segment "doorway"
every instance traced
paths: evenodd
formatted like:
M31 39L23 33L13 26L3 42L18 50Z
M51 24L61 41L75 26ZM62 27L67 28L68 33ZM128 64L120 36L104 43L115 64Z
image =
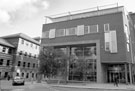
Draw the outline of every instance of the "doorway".
M125 83L126 81L125 77L126 79L125 74L125 72L124 65L112 65L108 67L107 74L107 82L109 83L113 83L114 81L114 77L117 75L119 79L119 83Z

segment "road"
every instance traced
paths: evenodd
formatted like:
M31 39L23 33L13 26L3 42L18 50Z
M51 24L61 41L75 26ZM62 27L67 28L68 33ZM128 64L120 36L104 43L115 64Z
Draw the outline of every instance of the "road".
M2 81L1 84L1 88L3 89L7 89L2 91L117 91L115 90L107 90L95 89L91 89L77 88L72 88L66 87L68 88L64 87L60 87L52 86L48 84L42 83L35 83L33 84L29 82L26 82L24 86L18 86L20 85L16 86L12 86L12 82L10 81ZM131 90L117 90L120 91L133 91Z

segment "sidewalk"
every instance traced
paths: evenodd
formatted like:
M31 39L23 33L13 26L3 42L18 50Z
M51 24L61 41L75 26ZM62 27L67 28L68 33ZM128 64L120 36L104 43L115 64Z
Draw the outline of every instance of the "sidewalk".
M101 90L99 89L104 90L120 90L124 91L128 90L131 91L135 91L135 85L131 85L121 84L120 83L118 87L114 86L114 84L105 83L101 84L97 83L66 83L68 84L63 83L57 84L59 83L54 83L48 84L44 81L40 82L42 83L37 83L35 80L33 83L29 81L26 81L25 86L31 86L29 85L36 86L48 86L55 87L70 88L77 88L92 89L96 89ZM10 85L8 86L12 88L12 84L11 86L12 81L1 81L2 84L1 84L4 89L4 85L6 88L6 85Z
M114 86L114 84L105 83L101 84L97 83L78 83L80 84L76 83L68 83L66 84L49 84L50 86L55 87L59 87L72 88L82 88L86 89L84 88L89 89L99 89L112 90L126 90L135 91L135 85L131 85L121 84L120 83L118 87ZM46 84L45 81L44 84Z

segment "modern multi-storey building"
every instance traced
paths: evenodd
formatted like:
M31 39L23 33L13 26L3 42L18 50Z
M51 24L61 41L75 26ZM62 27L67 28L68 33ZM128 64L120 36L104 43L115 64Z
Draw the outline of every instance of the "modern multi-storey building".
M134 67L135 59L135 34L134 23L132 19L133 15L126 12L124 7L122 6L118 6L106 8L103 6L104 7L99 7L90 9L82 11L72 12L69 13L69 15L60 16L49 16L49 18L52 22L47 23L43 25L41 44L41 46L49 46L63 50L70 58L67 62L67 80L70 81L84 81L89 82L106 83L110 83L114 81L115 74L116 75L118 75L120 83L134 83L135 81L135 65Z
M12 65L13 55L12 54L15 49L15 47L14 46L4 39L0 38L0 78L3 78L1 79L8 77L6 76L11 75L12 70L10 69L12 69Z
M14 53L13 54L13 61L12 68L14 68L13 76L18 76L18 75L27 78L25 79L29 79L33 78L36 79L37 74L38 70L38 64L39 60L38 62L39 46L40 46L39 42L28 36L24 34L20 33L19 34L15 34L2 37L4 39L14 46L16 48Z

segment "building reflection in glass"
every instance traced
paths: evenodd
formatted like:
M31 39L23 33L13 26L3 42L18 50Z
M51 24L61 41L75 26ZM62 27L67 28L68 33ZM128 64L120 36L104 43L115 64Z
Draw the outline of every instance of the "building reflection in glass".
M70 54L71 57L69 65L69 80L85 81L96 81L96 46L78 46L76 47L72 47L70 48L71 54L70 52L71 56Z

